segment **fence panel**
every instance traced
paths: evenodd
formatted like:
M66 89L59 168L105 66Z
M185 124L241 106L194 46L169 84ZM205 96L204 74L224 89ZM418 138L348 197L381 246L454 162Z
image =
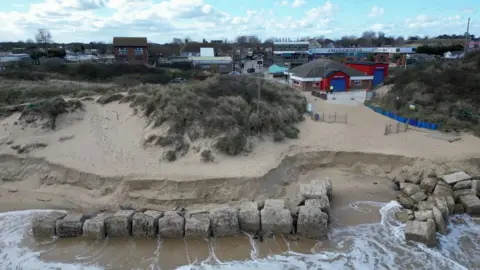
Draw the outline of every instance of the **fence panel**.
M328 123L342 123L347 124L348 118L348 114L346 113L341 113L333 112L329 113L321 112L317 112L311 115L313 120Z
M375 106L369 105L365 105L369 108L373 110L378 113L393 119L399 122L412 126L428 129L432 130L436 130L439 128L439 124L432 123L423 121L416 119L410 119L403 117L397 115L393 113L388 111L384 111L382 108Z

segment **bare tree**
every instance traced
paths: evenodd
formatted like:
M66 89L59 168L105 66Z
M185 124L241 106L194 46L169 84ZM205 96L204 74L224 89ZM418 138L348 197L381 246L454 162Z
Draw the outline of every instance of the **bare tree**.
M43 45L45 49L49 46L47 45L52 42L52 38L51 34L48 29L43 28L41 28L37 30L37 34L35 36L36 42Z
M28 38L25 42L25 43L30 44L36 43L33 41L35 40L33 40L30 38Z
M194 41L189 37L188 36L184 38L184 42L185 44Z
M240 44L244 44L248 42L248 37L246 36L238 36L236 39L236 43Z

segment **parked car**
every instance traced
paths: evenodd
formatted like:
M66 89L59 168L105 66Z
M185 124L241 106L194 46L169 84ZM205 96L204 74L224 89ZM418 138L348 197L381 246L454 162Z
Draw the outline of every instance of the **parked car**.
M171 80L170 79L169 83L185 83L187 80L184 78L175 78Z
M247 68L247 73L254 73L255 71L255 69L253 68L249 68L248 70Z

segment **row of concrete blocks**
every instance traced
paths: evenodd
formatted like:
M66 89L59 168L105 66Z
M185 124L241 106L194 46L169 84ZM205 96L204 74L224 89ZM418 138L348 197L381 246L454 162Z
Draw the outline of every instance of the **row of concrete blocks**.
M285 234L295 233L303 238L322 239L328 235L328 216L330 205L326 187L319 187L316 183L309 185L302 185L300 195L284 200L273 199L267 200L261 210L256 202L243 202L239 208L231 207L223 207L209 211L180 213L175 211L162 212L151 210L143 212L136 212L132 210L122 210L115 213L101 213L93 217L89 217L82 214L69 214L59 211L54 211L35 216L32 223L32 230L35 237L44 237L57 236L61 238L83 236L96 239L102 239L106 237L122 237L131 236L149 238L153 238L158 235L164 238L170 238L221 237L238 235L240 231ZM296 225L296 231L294 231L294 221Z

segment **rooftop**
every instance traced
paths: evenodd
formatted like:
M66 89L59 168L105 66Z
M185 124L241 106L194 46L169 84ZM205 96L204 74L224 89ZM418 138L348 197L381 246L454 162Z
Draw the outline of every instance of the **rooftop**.
M305 78L317 78L321 77L322 78L326 77L330 74L335 72L340 71L346 74L351 77L360 76L365 76L362 72L347 66L339 62L333 60L327 59L317 59L319 60L312 61L297 67L290 70L290 73L295 76Z
M144 47L148 46L147 39L146 37L114 37L113 40L113 46L117 47L119 46L123 46L127 47L129 46Z

